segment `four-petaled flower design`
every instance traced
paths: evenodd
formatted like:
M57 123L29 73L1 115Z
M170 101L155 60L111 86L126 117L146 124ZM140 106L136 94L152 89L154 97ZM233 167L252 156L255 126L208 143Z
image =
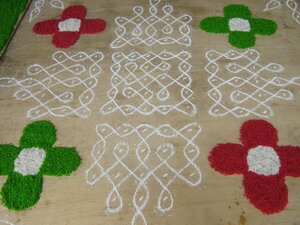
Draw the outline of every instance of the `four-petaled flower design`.
M23 130L23 134L20 140L18 147L8 144L0 145L0 176L8 176L8 177L1 190L2 202L8 208L14 210L23 210L36 204L39 199L42 189L43 179L43 175L54 176L59 176L68 175L77 169L80 164L81 159L75 148L59 147L53 147L53 145L56 141L56 131L54 125L47 121L37 121L30 124Z
M288 201L288 189L285 183L285 176L300 177L300 147L286 146L278 146L278 141L277 130L269 123L263 120L249 120L243 124L240 130L240 139L243 145L230 143L224 144L218 144L212 151L208 159L215 170L225 175L240 174L244 175L243 183L245 191L245 195L253 205L264 213L269 214L277 213L285 209Z
M81 34L91 34L99 32L104 31L106 24L105 20L99 19L84 19L86 15L86 9L84 6L77 5L66 8L62 14L61 19L56 19L48 20L36 23L34 27L33 26L33 31L38 34L43 35L54 34L52 42L56 47L61 48L67 48L75 44L80 37Z
M230 44L238 48L245 48L254 47L256 40L255 35L271 35L275 33L277 29L277 25L274 21L266 19L258 18L252 18L252 14L248 7L244 5L236 5L235 4L224 7L224 17L208 17L204 19L200 22L200 26L204 31L214 33L229 33L229 40Z

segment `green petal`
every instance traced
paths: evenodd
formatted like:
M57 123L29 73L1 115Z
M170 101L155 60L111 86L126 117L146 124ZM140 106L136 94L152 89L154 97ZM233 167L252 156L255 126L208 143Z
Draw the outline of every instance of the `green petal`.
M1 176L10 174L14 169L14 161L17 157L20 152L20 149L12 145L6 144L2 145L0 145L0 174Z
M232 4L225 7L224 8L224 14L227 19L236 18L251 19L252 15L252 14L248 7L244 5Z
M36 204L40 198L40 194L42 190L43 178L40 176L23 176L17 173L11 173L8 177L1 191L2 199L3 204L8 208L16 211L23 210L32 206Z
M45 149L46 153L47 154L45 159L41 168L41 174L52 176L59 176L68 175L70 174L78 168L81 162L81 159L77 152L75 148L59 147L49 149Z
M222 17L208 17L204 19L200 22L200 28L207 32L216 33L229 33L229 28L228 21L226 18Z
M259 18L255 18L250 21L251 26L251 32L256 33L254 34L265 35L271 35L275 33L277 29L277 23L271 20Z
M234 46L234 47L241 48L249 48L254 46L255 44L256 39L253 33L251 32L245 32L233 31L235 32L230 32L229 36L229 40L230 44Z
M27 148L36 147L45 148L50 147L55 143L56 139L56 130L53 124L48 121L36 121L26 126L24 130L23 129L23 134L20 140L20 148Z

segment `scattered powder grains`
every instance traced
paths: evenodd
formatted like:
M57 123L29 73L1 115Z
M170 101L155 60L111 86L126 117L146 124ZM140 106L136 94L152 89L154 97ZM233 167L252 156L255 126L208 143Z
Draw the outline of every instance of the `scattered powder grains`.
M253 18L251 12L248 7L244 5L240 5L232 4L224 7L224 17L208 17L204 19L200 22L200 28L206 32L215 33L228 33L229 35L228 39L230 44L235 47L244 49L245 48L253 47L256 42L256 35L271 35L275 33L277 29L277 25L274 21L266 19L260 18Z
M71 6L64 10L61 16L60 20L56 19L48 20L36 23L34 27L33 26L33 31L37 34L41 35L45 35L54 34L52 41L52 44L58 48L67 48L75 44L78 40L82 34L92 34L104 31L106 26L106 22L101 19L85 19L86 13L86 7L79 5L74 5L76 6Z
M2 188L1 195L3 204L8 208L12 210L23 210L35 205L38 201L42 192L43 180L43 175L58 176L69 175L79 167L81 160L75 148L63 147L54 147L56 140L56 130L53 124L47 121L36 121L26 126L20 139L19 147L7 144L0 145L0 175L8 177Z
M244 176L243 183L245 195L254 206L266 214L272 214L280 212L284 210L288 202L288 189L284 179L285 176L300 177L300 172L299 168L300 162L300 147L288 146L278 146L278 131L273 125L263 120L249 120L243 124L240 130L240 136L241 144L228 143L224 144L218 144L212 151L208 159L212 167L217 171L225 175L241 174Z
M0 25L1 23L0 30L0 54L4 48L11 37L15 28L15 26L18 20L19 16L26 8L29 1L30 0L1 0L0 3Z

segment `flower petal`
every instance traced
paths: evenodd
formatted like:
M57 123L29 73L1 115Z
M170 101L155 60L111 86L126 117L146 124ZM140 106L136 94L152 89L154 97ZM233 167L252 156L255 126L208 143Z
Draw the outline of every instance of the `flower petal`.
M77 42L80 37L80 33L78 32L58 32L53 36L52 43L58 48L67 48L73 45Z
M20 152L20 149L12 145L6 144L2 145L0 145L0 174L1 176L10 174L14 169L14 161L17 157Z
M236 18L251 19L252 15L252 14L248 7L244 5L232 4L225 7L224 8L224 14L227 19Z
M68 175L70 174L77 169L81 162L81 159L77 152L75 148L59 147L54 147L56 148L46 149L46 153L47 155L43 164L40 171L42 175L58 176Z
M20 139L20 147L21 149L34 147L45 148L50 147L55 143L56 139L56 130L53 124L48 121L37 121L28 125L24 128L22 137Z
M23 210L36 204L40 198L40 194L42 190L43 178L40 176L23 176L17 173L11 173L8 177L1 191L1 194L3 203L7 208L18 211L19 210Z
M281 162L281 167L280 169L283 174L287 176L298 177L300 177L300 147L288 146L280 146L276 148L278 154Z
M275 33L277 29L277 23L271 20L259 18L253 18L255 19L251 19L251 31L256 34L263 35L271 35Z
M219 144L212 150L208 159L210 162L212 168L221 173L227 175L237 174L241 174L246 173L248 169L247 164L247 150L242 145L236 144L226 143L228 144Z
M253 205L264 213L269 214L277 213L285 209L288 202L288 190L286 185L284 182L284 177L279 175L273 176L265 176L254 174L256 173L248 172L244 177L243 183L245 190L245 195Z
M80 33L85 34L91 34L104 31L106 26L106 22L104 20L98 19L86 19L81 21Z
M242 143L249 149L260 145L263 146L269 146L274 148L274 150L277 146L278 138L277 133L278 133L276 128L271 124L266 121L262 120L250 120L242 124L240 131L240 138Z
M77 42L80 37L80 33L78 32L58 32L54 34L52 41L52 43L55 47L60 48L67 48L73 45Z
M73 5L75 6L71 6L67 8L63 11L62 16L61 15L62 20L64 20L72 18L80 19L84 19L86 15L86 11L87 11L85 7L81 5Z
M39 22L34 25L33 30L34 33L42 35L53 34L59 30L58 23L59 25L60 20L44 20L46 21Z
M226 18L222 17L208 17L204 19L200 22L200 28L205 31L207 32L216 33L229 33L230 30L229 29L228 21Z
M256 39L253 33L251 32L231 31L229 35L229 40L230 44L234 46L235 47L243 49L246 48L252 47L255 45Z

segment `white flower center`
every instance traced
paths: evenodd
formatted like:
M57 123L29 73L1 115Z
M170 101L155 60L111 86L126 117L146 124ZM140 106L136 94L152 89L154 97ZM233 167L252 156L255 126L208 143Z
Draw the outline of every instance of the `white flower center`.
M72 32L79 31L81 26L81 20L79 19L72 18L59 22L58 27L59 27L59 31L61 32L65 32L67 31Z
M251 29L249 21L241 18L233 18L229 20L229 25L230 31L234 31L249 32Z
M279 173L280 166L281 166L279 157L276 152L272 147L264 146L258 146L254 148L253 148L248 151L247 162L249 167L249 171L251 171L261 175L269 176L270 175L275 175Z
M23 176L30 175L34 175L38 174L39 171L46 156L46 152L42 149L36 148L29 148L27 149L23 149L15 160L14 163L14 171L19 173L23 175Z

